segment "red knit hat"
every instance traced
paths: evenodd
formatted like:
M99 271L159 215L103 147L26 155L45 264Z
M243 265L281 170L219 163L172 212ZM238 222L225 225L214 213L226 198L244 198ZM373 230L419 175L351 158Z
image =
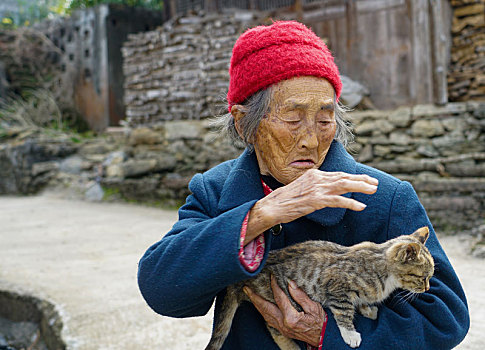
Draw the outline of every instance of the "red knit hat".
M241 103L256 92L280 81L299 76L313 76L325 78L333 85L338 100L342 86L338 70L331 53L325 44L313 31L302 24L295 21L278 21L268 26L258 26L248 30L239 37L234 46L229 69L230 79L229 90L227 96L230 112L232 105Z

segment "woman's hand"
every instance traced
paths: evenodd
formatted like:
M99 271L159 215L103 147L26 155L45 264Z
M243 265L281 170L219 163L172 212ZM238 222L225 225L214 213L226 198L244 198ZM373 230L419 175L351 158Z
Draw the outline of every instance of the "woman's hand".
M372 194L377 191L378 180L366 175L357 175L340 172L326 172L315 169L311 169L295 180L287 185L277 189L257 202L250 211L248 225L245 240L245 245L271 227L279 223L286 223L326 207L345 208L361 212L366 206L362 203L350 198L343 197L342 194L353 192Z
M313 346L318 346L319 344L323 324L326 318L325 312L320 304L311 300L304 291L297 287L295 283L291 281L288 289L293 299L303 308L304 312L298 312L292 305L289 299L284 292L278 285L272 275L271 280L271 285L273 292L276 305L268 301L256 294L248 287L244 287L244 290L254 305L270 326L280 331L280 333L289 338L301 340Z

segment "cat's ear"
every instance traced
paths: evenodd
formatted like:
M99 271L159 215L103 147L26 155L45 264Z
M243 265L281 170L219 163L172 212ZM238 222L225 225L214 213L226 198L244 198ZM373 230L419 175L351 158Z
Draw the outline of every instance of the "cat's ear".
M412 235L413 236L417 239L423 244L426 242L429 236L429 228L426 226L424 226L415 231Z
M421 246L417 243L408 243L405 250L405 261L415 260L419 254L421 249Z
M421 248L420 244L416 243L401 243L398 248L396 256L398 261L405 263L412 260L416 259L420 252Z

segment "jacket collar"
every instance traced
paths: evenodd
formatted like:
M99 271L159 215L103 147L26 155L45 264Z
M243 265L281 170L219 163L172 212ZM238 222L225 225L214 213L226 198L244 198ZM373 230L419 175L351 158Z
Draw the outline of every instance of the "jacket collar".
M236 159L233 167L225 181L218 206L219 210L223 212L230 210L252 200L258 200L264 197L256 154L246 149L239 158ZM355 174L356 164L355 160L349 155L341 144L334 140L327 154L324 162L320 168L323 171L333 172L338 171ZM344 208L325 208L307 215L306 217L325 226L330 226L339 222L343 217L346 211ZM351 197L351 193L346 193L344 197Z

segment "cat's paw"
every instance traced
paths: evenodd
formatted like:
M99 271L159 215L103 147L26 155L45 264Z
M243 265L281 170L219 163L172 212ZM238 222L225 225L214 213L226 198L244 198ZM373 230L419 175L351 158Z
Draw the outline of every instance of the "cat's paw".
M340 332L343 339L345 343L347 343L350 347L355 348L360 346L361 342L361 334L354 330L349 330L345 328L341 327L339 327Z
M359 307L359 312L364 316L370 319L375 320L377 319L378 312L378 308L377 306L373 306L363 305Z

